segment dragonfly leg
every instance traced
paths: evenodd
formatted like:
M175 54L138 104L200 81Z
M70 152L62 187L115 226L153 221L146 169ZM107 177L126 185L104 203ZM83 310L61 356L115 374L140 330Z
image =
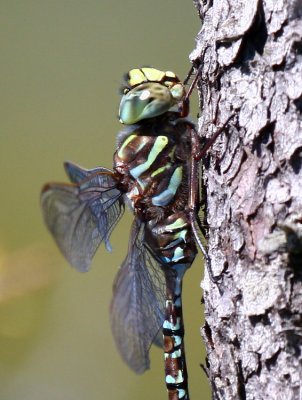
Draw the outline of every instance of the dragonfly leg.
M214 143L218 137L222 132L229 121L233 116L233 114L223 125L221 128L216 131L212 138L210 138L202 149L200 149L200 138L195 130L191 128L191 150L192 152L190 166L189 186L190 188L188 209L189 207L189 217L193 233L196 241L205 259L208 272L211 280L215 283L219 282L221 280L221 276L215 276L211 265L211 261L205 248L202 243L199 235L201 231L197 214L197 207L199 199L199 162L206 154L208 150Z
M221 127L217 129L213 136L206 141L205 145L201 148L201 138L200 138L195 130L192 130L191 136L192 150L192 156L196 161L200 161L206 154L211 146L214 144L218 137L225 129L229 122L234 116L234 114L231 114L227 120L223 123Z
M196 216L196 211L192 212L190 209L189 214L189 218L192 229L195 239L195 240L199 247L203 255L206 262L206 265L211 281L215 283L219 282L221 279L221 275L215 277L212 267L210 258L205 247L202 243L199 234L200 236L200 230L199 222Z
M181 115L182 117L186 117L189 113L189 99L196 85L199 78L199 74L201 69L201 67L197 68L193 65L190 70L188 74L183 83L185 84L183 85L187 85L190 79L194 72L195 69L196 71L195 76L187 92L185 97L182 102L182 110Z

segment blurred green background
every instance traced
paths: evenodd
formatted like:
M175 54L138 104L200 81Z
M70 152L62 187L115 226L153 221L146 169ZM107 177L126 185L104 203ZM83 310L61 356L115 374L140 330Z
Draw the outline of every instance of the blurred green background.
M188 55L194 47L194 42L200 23L192 3L181 0L157 0L150 2L134 0L116 2L107 0L5 0L0 0L1 71L1 95L0 170L1 192L0 227L0 400L31 400L166 399L162 354L158 349L151 350L151 370L141 376L135 376L119 358L111 336L108 313L114 276L127 251L128 232L131 220L129 213L122 220L112 237L113 253L109 255L102 247L96 256L90 274L80 274L70 268L58 251L43 224L39 204L39 192L44 182L66 180L62 165L63 160L72 160L86 167L111 166L116 134L121 127L116 118L119 101L118 90L123 73L136 66L147 65L174 71L181 77L185 76L189 68ZM200 257L184 279L184 308L186 327L186 346L192 399L210 398L206 378L199 365L205 359L199 332L202 319L200 280L203 274Z

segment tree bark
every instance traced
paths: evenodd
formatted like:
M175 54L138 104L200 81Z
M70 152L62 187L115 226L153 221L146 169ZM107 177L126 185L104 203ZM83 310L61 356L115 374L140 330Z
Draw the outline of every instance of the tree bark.
M233 114L232 118L204 161L203 179L206 195L206 221L208 228L208 246L214 274L221 277L218 283L212 282L206 271L203 283L205 310L205 324L201 332L207 348L207 371L215 399L266 399L302 399L302 317L302 124L302 1L270 0L194 0L203 23L197 39L197 47L191 55L192 60L200 69L199 89L201 108L199 131L202 136L209 137Z

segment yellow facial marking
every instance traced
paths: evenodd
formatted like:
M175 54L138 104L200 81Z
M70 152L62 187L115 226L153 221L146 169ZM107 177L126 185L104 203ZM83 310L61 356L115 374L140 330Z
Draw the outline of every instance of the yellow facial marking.
M154 68L142 68L143 73L144 71L145 77L146 77L148 81L155 81L160 82L163 78L165 74L163 71L158 70Z
M130 86L134 86L139 84L145 81L145 76L141 70L139 69L131 69L133 70L129 71L129 82Z
M177 78L176 77L175 73L171 72L173 71L166 71L165 74L167 77Z

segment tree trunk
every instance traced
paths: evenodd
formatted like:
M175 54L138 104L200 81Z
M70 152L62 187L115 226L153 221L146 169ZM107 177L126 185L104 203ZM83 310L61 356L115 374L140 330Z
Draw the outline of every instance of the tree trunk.
M211 281L207 272L203 281L206 321L202 331L207 351L207 371L215 399L266 399L302 399L302 317L302 130L301 126L302 94L302 1L270 0L194 0L203 24L197 40L197 47L191 56L192 61L201 65L199 90L201 102L200 134L209 138L233 113L232 118L204 161L204 181L206 196L206 223L208 227L208 246L214 274L221 277L218 283Z

